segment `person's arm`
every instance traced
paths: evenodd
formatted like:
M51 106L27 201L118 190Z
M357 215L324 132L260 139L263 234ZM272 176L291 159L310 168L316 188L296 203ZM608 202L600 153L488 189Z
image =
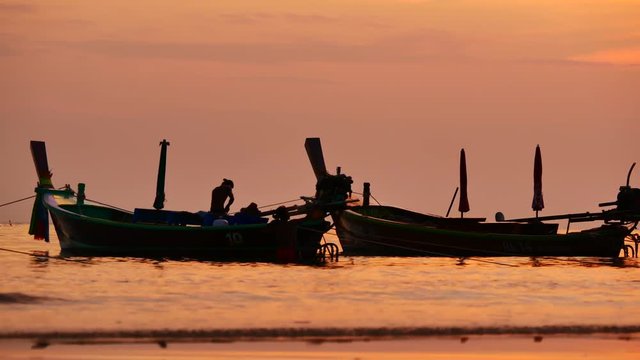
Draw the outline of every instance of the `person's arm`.
M230 207L234 201L234 196L232 191L230 191L229 194L229 200L225 208L225 212L229 213Z

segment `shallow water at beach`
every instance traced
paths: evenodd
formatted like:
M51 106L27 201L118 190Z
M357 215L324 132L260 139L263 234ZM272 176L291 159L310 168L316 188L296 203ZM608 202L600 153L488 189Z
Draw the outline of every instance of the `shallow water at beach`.
M636 259L564 258L472 258L462 261L450 258L342 257L337 261L321 266L169 260L102 257L85 258L77 257L58 258L60 250L54 233L50 244L33 240L27 234L27 225L0 225L0 266L2 270L0 281L0 333L71 331L82 332L136 330L323 328L490 328L570 326L637 326L640 322L640 262ZM7 250L22 252L48 251L50 257L35 257Z

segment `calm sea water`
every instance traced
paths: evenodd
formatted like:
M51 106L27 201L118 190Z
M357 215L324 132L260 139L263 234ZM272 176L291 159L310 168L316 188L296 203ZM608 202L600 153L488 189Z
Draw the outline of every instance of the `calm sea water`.
M287 265L263 263L228 263L197 261L154 260L130 258L56 258L60 251L54 235L50 244L32 240L27 234L27 225L0 225L0 248L26 252L48 251L51 258L38 258L4 250L0 251L0 333L39 331L59 331L263 328L304 328L409 327L449 328L454 327L534 327L559 325L584 326L598 325L633 326L640 324L640 266L638 259L556 258L494 258L484 262L473 259L460 260L447 258L342 257L339 261L322 266Z

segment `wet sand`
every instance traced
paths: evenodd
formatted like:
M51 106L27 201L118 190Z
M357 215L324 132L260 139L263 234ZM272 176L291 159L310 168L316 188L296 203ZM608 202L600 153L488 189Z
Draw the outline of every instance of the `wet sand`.
M90 360L117 359L149 360L154 359L187 359L191 360L208 359L380 359L509 359L605 359L628 360L640 358L640 333L630 334L553 335L495 335L439 336L401 338L340 338L274 339L254 341L243 340L224 342L205 341L201 339L165 339L159 338L139 339L66 339L50 340L18 338L0 340L0 358L9 360L28 359L50 360L67 359L86 359Z

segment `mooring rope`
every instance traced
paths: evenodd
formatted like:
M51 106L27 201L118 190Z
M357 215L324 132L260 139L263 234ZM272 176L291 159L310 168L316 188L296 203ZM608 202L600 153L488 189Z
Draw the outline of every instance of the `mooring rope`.
M44 258L57 260L73 262L80 263L89 264L89 262L84 260L70 259L65 258L61 257L53 257L46 253L28 252L11 249L5 248L0 248L0 251L10 252L13 253L25 255L32 257L40 258Z
M382 206L382 204L371 194L370 193L371 198L379 205Z
M294 199L281 202L270 204L257 207L259 208L259 209L271 207L275 206L282 205L294 202L301 201L303 200L299 199Z
M507 266L512 267L519 267L517 265L508 264L484 259L480 259L475 257L466 257L454 256L450 254L438 252L424 250L416 248L407 247L383 242L377 242L373 240L362 240L362 241L384 246L397 248L405 250L419 252L427 254L434 255L441 257L459 258L463 258L467 260L474 261L489 263L497 265ZM461 250L468 250L468 249L457 247L442 245L440 247L447 247L456 249ZM326 234L338 236L337 233L334 233L327 231ZM385 238L390 240L394 240L393 238L383 237L378 236L378 238ZM415 241L411 242L418 243L430 244L430 243ZM394 239L396 240L400 238Z
M455 258L473 261L488 263L496 265L506 266L511 267L520 267L517 265L509 264L500 262L472 257L454 256L449 254L413 248L390 244L388 243L378 242L371 240L362 240L362 241L384 246L397 248L411 251L420 252L433 255L436 255L440 257L446 257Z
M0 248L0 250L8 252L16 253L21 254L32 256L36 256L35 254L27 252L16 250L4 248Z
M27 197L12 201L2 204L0 204L0 207L2 207L13 204L28 200L36 197L36 195L32 195L28 197Z
M373 195L374 194L369 194L369 195L378 205L383 206ZM353 191L351 192L354 194L359 195L364 197L364 194L362 193L357 192Z
M573 263L577 263L587 265L604 265L602 262L586 261L587 260L575 259L569 257L565 258L560 257L540 256L536 257L532 255L532 258L539 259L548 260L563 261ZM620 257L622 258L611 258L614 259L625 259L625 257Z
M38 195L33 195L12 201L2 204L0 204L0 207L2 207L13 204L28 200L36 197ZM61 190L66 188L66 186L65 186L57 189L57 190Z
M513 265L481 259L474 257L465 257L455 256L450 254L431 251L411 247L392 244L388 242L378 241L367 239L361 239L361 241L383 246L396 248L411 251L439 256L455 258L462 258L475 261L486 262L514 267L518 267L518 265ZM603 265L603 263L571 258L546 256L526 256L537 259L563 261L573 263L578 263L586 265ZM376 238L384 240L400 240L406 243L406 242L430 245L459 250L479 250L443 244L437 244L428 242L411 240L390 237L376 236ZM504 252L492 250L480 250L488 255L516 257L523 257L522 255L514 253ZM337 233L333 233L327 232L328 234L337 236Z
M372 236L379 240L383 240L400 241L407 243L411 243L421 245L421 244L447 248L455 250L478 251L482 252L488 255L507 256L515 256L518 254L491 250L473 249L465 247L444 244L440 243L436 243L420 240L412 240L395 237L379 236L376 235ZM406 250L425 251L417 248L404 247ZM382 242L377 243L381 245L387 244ZM454 258L459 256L447 255ZM393 246L393 243L388 245ZM369 241L368 239L363 241ZM439 254L438 252L433 254Z
M115 209L121 211L129 213L133 213L129 210L128 210L112 205L101 202L91 199L86 198L88 199L85 200L101 205Z

